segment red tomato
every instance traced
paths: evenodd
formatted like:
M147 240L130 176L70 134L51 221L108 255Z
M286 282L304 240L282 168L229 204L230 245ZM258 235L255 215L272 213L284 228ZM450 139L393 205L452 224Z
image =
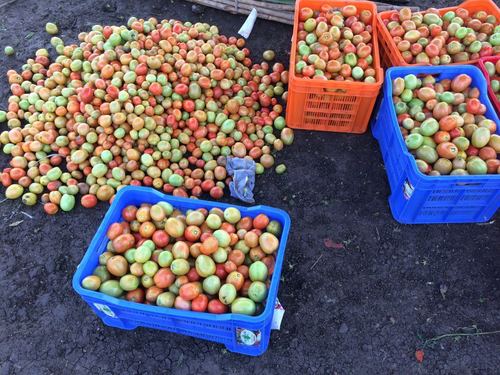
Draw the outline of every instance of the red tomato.
M96 206L98 201L96 196L91 194L86 194L81 197L81 205L86 208L92 208Z
M198 240L200 238L201 234L201 230L198 226L192 225L191 225L187 227L184 232L184 237L185 237L187 241L194 242Z
M117 254L118 253L123 253L134 246L135 242L135 238L132 234L128 233L124 233L116 237L112 242L113 247Z
M253 220L253 226L254 228L262 230L262 229L266 228L269 223L270 220L269 219L265 214L258 214Z
M207 310L208 304L208 297L204 294L200 294L196 297L192 301L191 307L193 311L203 312Z
M116 222L112 224L111 225L107 231L107 237L111 240L113 240L124 232L124 228L121 224L121 223Z
M149 90L154 96L158 96L162 94L162 87L158 82L154 82L149 86Z
M167 288L173 284L176 279L176 277L169 268L160 268L154 276L153 280L154 280L156 286L160 288Z
M210 235L211 236L206 237L202 244L200 248L201 253L205 254L203 255L208 255L212 254L217 251L218 247L219 246L218 241L215 237Z
M182 299L187 301L191 301L197 297L202 292L202 288L201 283L197 282L188 282L180 287L179 291L179 295Z
M308 7L304 7L300 9L299 16L299 21L303 21L302 22L312 17L314 13L312 9Z
M168 234L163 230L158 229L160 230L157 230L153 233L152 238L153 241L157 247L158 248L163 248L168 245L170 238Z
M481 106L481 102L477 99L476 98L472 98L467 100L466 101L466 108L467 112L474 114L480 114L482 110Z
M122 210L122 215L123 219L129 222L133 221L136 219L137 207L133 206L134 205L129 205Z
M128 292L127 292L126 296L125 296L127 300L132 302L143 303L144 301L145 294L143 290L139 288Z
M225 268L225 264L216 264L216 268L215 275L219 277L222 281L223 280L227 277L228 273Z
M245 280L244 276L240 273L236 271L233 271L228 275L226 279L226 283L232 284L236 289L237 291L241 289Z
M195 268L194 267L190 269L187 275L188 278L190 282L200 281L200 277Z
M228 257L229 261L233 262L236 266L239 266L243 264L245 258L245 254L240 250L233 250L229 253Z
M302 75L306 77L313 77L315 73L315 71L314 66L310 65L308 65L302 69Z
M228 306L225 305L217 299L212 299L208 304L208 312L215 314L222 314L228 312Z

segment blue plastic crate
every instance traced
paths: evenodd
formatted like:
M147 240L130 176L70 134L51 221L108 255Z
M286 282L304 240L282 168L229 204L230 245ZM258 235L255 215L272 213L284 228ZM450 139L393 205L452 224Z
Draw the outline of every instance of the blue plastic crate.
M272 318L279 285L286 244L291 222L288 214L282 210L265 206L243 207L208 201L183 198L163 194L150 188L128 186L119 191L109 209L73 277L73 288L89 305L98 316L109 326L130 330L140 326L164 330L204 339L224 344L228 350L248 355L260 355L266 351L269 343ZM260 212L281 223L282 231L273 274L270 285L267 301L264 312L257 316L248 316L240 314L216 314L186 311L131 302L106 295L96 291L87 290L81 287L82 278L92 274L94 269L98 264L98 256L105 251L108 240L106 236L107 228L114 222L121 220L121 210L127 206L148 203L154 204L160 201L167 201L181 211L200 208L217 208L237 207L244 216L256 217Z
M414 157L408 152L399 128L392 101L392 81L396 78L411 74L431 74L436 76L438 80L445 79L451 79L460 74L465 73L472 77L472 86L480 88L480 101L485 104L487 108L486 117L496 122L498 135L500 130L500 125L498 117L487 95L487 84L480 70L474 66L464 65L460 66L413 67L395 67L387 70L384 86L383 96L378 113L372 126L372 133L379 142L391 190L389 202L393 216L397 221L408 224L443 223L468 223L488 221L495 213L500 205L500 175L449 176L428 176L421 173L417 168Z

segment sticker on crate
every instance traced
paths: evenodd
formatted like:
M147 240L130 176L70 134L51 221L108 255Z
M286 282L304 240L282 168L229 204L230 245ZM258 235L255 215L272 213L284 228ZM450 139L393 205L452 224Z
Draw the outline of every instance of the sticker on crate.
M414 191L414 187L410 182L408 179L406 179L403 185L403 194L405 199L408 200L410 199Z
M113 317L111 318L116 318L116 314L106 305L97 303L94 303L94 306L100 311L108 316Z
M236 335L237 343L242 345L251 346L257 346L260 344L261 338L261 332L260 330L256 330L254 331L242 328L236 328Z

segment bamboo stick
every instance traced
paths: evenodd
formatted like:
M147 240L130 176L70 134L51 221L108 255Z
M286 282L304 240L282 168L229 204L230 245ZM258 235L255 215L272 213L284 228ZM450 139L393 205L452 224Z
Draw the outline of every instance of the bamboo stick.
M204 3L216 6L223 10L228 11L235 13L239 10L243 10L250 11L254 8L256 8L259 14L266 14L270 16L278 16L280 19L283 14L285 19L287 15L293 19L293 12L278 12L264 8L252 5L248 5L248 3L244 3L238 0L238 7L235 6L235 0L196 0L197 3ZM250 2L250 0L247 0L247 2Z
M189 1L203 5L208 6L233 13L249 14L254 7L243 4L239 4L237 12L233 0L220 0L216 1L208 0L189 0ZM263 19L280 22L282 23L293 24L293 13L287 12L278 12L265 9L259 7L255 7L258 12L258 17Z
M294 19L294 12L295 8L294 4L282 4L266 2L255 0L189 0L191 2L229 12L235 14L249 14L253 8L257 9L259 18L293 25ZM378 11L397 10L404 7L400 5L394 5L381 2L375 2ZM413 11L420 11L419 7L410 6L409 8Z

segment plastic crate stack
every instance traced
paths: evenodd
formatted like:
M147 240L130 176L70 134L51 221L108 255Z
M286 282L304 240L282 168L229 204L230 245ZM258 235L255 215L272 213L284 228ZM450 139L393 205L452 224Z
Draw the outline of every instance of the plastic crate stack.
M380 146L386 169L391 190L389 202L393 216L399 222L408 224L429 223L468 223L489 221L500 206L500 175L428 176L421 173L418 169L414 158L408 151L400 131L392 101L392 80L409 74L436 75L437 80L452 79L458 75L464 73L472 77L472 86L480 89L480 101L486 105L487 109L485 116L497 123L496 133L499 134L500 126L498 115L500 107L490 87L486 71L482 72L474 64L484 67L484 61L497 61L500 56L491 57L443 66L432 66L424 64L408 64L404 60L384 23L395 11L388 11L377 14L381 59L383 67L393 67L386 71L385 83L379 109L373 120L372 131ZM491 0L469 0L456 7L439 9L440 16L461 7L471 12L485 11L500 20L500 10Z

